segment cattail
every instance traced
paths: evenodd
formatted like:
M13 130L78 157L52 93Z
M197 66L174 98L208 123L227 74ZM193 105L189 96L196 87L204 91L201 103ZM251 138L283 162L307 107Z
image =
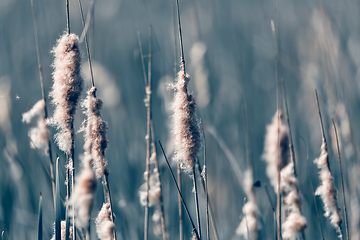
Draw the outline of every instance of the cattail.
M105 151L107 147L108 141L106 137L107 130L108 126L106 120L105 122L101 116L100 111L102 107L103 101L99 98L96 97L96 88L92 87L88 92L87 98L82 102L82 106L87 117L85 136L86 141L84 147L86 152L92 153L94 160L94 165L97 177L101 177L103 175L107 172L107 161L105 158Z
M152 206L160 203L160 198L161 194L160 183L158 182L156 174L158 174L157 170L155 167L153 174L152 173L149 179L149 206ZM140 202L142 206L146 206L147 204L147 199L146 182L140 187L139 194ZM145 180L146 178L147 172L145 172L144 174Z
M110 205L108 203L104 203L95 221L96 225L96 230L97 234L100 239L101 240L111 240L113 231L115 231L115 225L110 219L111 213L110 209Z
M330 218L330 222L337 231L340 237L342 236L341 232L341 228L340 223L341 225L342 220L340 212L340 209L338 205L338 194L334 184L334 180L331 174L329 166L329 162L327 148L325 141L323 140L321 147L321 152L320 157L314 160L315 163L319 169L319 177L321 181L321 185L316 190L315 194L320 196L324 204L325 216Z
M261 228L261 226L259 220L260 213L257 204L255 194L254 195L253 182L252 172L253 171L249 170L245 172L244 183L244 190L248 200L248 202L244 204L244 205L242 209L244 216L237 229L236 230L236 234L242 236L247 239L247 233L249 229L250 239L254 240L258 239L257 230Z
M285 215L285 220L282 225L283 235L282 235L284 239L295 239L296 236L295 229L297 233L303 232L306 227L307 222L304 216L302 216L301 211L302 196L300 192L297 179L294 174L294 167L293 162L289 162L288 165L283 168L280 173L281 175L281 179L280 188L283 196L283 200Z
M275 192L277 192L278 178L278 165L279 163L280 170L289 163L289 130L287 126L284 122L282 113L275 112L277 113L274 116L271 124L267 126L267 131L265 139L264 153L263 153L262 157L267 163L266 173L269 178L271 183L274 188ZM279 137L280 145L278 145L278 133ZM279 156L277 155L279 151Z
M66 235L65 237L66 231L66 221L61 221L61 240L65 240L66 238L65 239ZM73 230L72 226L70 226L69 231L69 239L72 239ZM54 234L50 240L55 240L55 233ZM55 229L53 230L55 231Z
M57 41L57 45L51 50L54 54L55 58L53 65L54 69L53 75L54 83L50 95L52 98L52 102L55 106L54 116L48 120L49 124L56 126L59 132L55 135L55 139L60 149L66 153L70 154L72 146L73 136L73 122L77 103L83 88L83 80L80 73L80 64L81 58L80 53L78 36L74 34L65 34Z
M49 152L49 143L48 145L49 137L49 132L45 119L45 101L41 98L29 111L22 114L22 121L28 123L30 123L31 119L35 117L35 116L39 116L37 123L37 127L31 128L29 132L29 136L31 140L31 145L30 143L31 148L43 149L46 154L50 153Z
M95 174L91 166L93 160L91 155L86 153L84 157L83 163L84 165L82 170L76 182L73 193L70 198L69 203L72 207L74 212L75 212L76 226L83 229L87 230L89 226L90 220L90 214L94 204L94 200L97 184Z
M175 87L175 94L172 109L173 110L172 123L174 139L175 151L175 159L181 163L181 167L187 172L190 172L193 168L198 154L201 148L201 133L199 123L196 117L196 106L195 99L192 94L188 93L187 87L190 80L189 76L185 74L182 69L178 74L178 78Z

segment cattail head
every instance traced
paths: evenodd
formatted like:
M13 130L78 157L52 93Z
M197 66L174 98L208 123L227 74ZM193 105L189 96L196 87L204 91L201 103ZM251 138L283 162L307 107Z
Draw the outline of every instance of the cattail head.
M44 150L46 154L48 154L49 148L49 131L45 121L45 101L41 98L29 111L22 114L22 121L28 123L30 123L31 119L36 116L39 116L37 124L37 127L31 128L29 132L29 136L31 140L31 148L43 149Z
M266 172L269 178L271 183L277 193L278 177L278 165L280 169L281 169L288 164L289 160L289 131L287 126L284 122L282 113L276 112L275 116L274 116L271 124L267 126L266 131L264 151L262 157L267 163L267 167ZM281 145L277 144L279 139L280 144Z
M193 168L198 154L201 148L201 135L199 123L196 117L196 106L195 99L192 95L188 93L187 88L188 84L190 80L189 76L180 70L177 81L175 85L175 93L174 100L172 106L173 113L172 118L172 123L174 139L175 151L175 159L181 162L182 168L189 172Z
M294 173L294 167L293 162L289 162L280 172L281 176L281 180L280 187L283 197L283 201L285 216L285 220L282 225L283 235L283 239L295 239L296 233L300 233L304 231L307 225L305 217L301 215L301 210L302 196L300 192L297 179Z
M55 125L59 132L55 135L55 139L60 149L66 153L70 153L72 144L74 115L75 113L77 103L83 88L83 80L80 73L80 64L81 58L80 53L78 36L74 34L65 34L57 41L57 45L53 49L53 51L55 58L53 65L54 70L53 75L54 83L50 95L52 98L52 102L55 106L54 116L49 120L49 124Z
M244 216L237 229L236 230L236 234L239 235L244 236L242 237L247 238L247 233L249 229L250 239L254 240L258 239L258 235L257 232L261 227L259 219L260 213L259 209L258 208L254 191L253 186L253 177L252 172L251 170L247 170L244 175L244 190L247 197L248 198L248 202L244 204L243 208L242 209Z
M115 225L110 219L111 213L110 209L110 205L108 203L104 203L95 221L96 225L96 230L97 234L100 239L101 240L111 240L112 238L112 234L115 229Z
M325 216L330 218L331 223L341 236L341 232L340 225L342 221L340 210L338 203L338 194L334 184L334 180L331 174L329 166L328 154L326 144L324 140L321 147L321 153L318 159L315 159L314 161L319 169L319 177L321 181L321 185L316 189L315 194L320 196L324 204Z
M90 213L92 209L94 204L94 200L97 183L95 175L91 166L92 162L92 158L90 154L85 154L83 162L84 166L78 178L73 192L69 201L69 203L72 207L75 214L77 227L84 229L88 228L90 221Z
M108 141L106 135L108 126L106 121L104 121L101 115L100 111L104 102L101 99L96 97L96 88L92 87L88 92L87 98L81 103L87 118L86 120L85 143L84 147L86 152L90 153L91 152L94 158L94 166L96 171L96 175L99 177L107 172L107 162L105 158L105 151L108 145Z
M160 203L161 190L160 187L160 182L158 182L157 173L158 175L157 169L155 168L153 173L149 178L149 206L152 206ZM146 187L147 183L145 182L140 188L139 193L140 201L141 205L146 206L147 204L147 194ZM147 173L145 171L145 180L146 178Z

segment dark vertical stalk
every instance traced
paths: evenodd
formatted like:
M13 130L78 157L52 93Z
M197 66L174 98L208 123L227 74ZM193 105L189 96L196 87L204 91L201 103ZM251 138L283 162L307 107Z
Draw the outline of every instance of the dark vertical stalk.
M178 192L180 195L182 203L189 219L193 229L193 233L195 234L197 240L200 240L199 236L194 223L189 212L186 204L180 190L175 177L172 170L167 158L164 150L160 141L159 139L158 142L158 143L161 149L167 164L169 170L171 174L173 180L177 188Z
M334 123L334 119L332 119L332 122L334 127L336 139L338 154L339 163L340 167L340 173L342 186L343 198L344 216L345 223L346 239L349 240L349 235L347 217L346 199L345 192L345 190L343 173L341 157L340 150L339 142L338 138L338 134L335 122Z
M194 194L195 200L196 211L197 219L198 231L199 235L199 239L201 239L201 230L200 217L200 213L198 197L197 185L196 181L195 166L193 166L192 170L193 178L194 190L195 190Z
M43 233L42 218L42 195L40 192L39 202L38 219L38 240L42 240L44 238L42 237Z
M148 82L147 80L148 85L146 86L146 90L147 102L146 100L147 108L147 130L146 141L147 145L146 158L146 194L147 192L145 211L144 237L144 240L148 240L148 234L149 212L149 191L150 185L149 187L150 169L150 162L151 146L150 142L151 136L151 25L149 28L149 46L148 67Z
M160 174L160 170L159 166L158 157L156 149L155 138L154 129L152 119L151 122L151 128L152 142L152 146L155 156L155 168L157 169L157 173L156 175L158 183L159 181L160 195L160 204L159 202L160 208L160 212L161 224L162 230L163 240L167 240L168 238L166 231L165 224L163 201L163 192Z

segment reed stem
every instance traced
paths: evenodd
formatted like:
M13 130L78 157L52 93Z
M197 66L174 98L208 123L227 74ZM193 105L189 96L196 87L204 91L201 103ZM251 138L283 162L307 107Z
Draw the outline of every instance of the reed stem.
M334 123L334 119L332 119L332 122L334 127L336 139L338 154L339 163L340 167L340 172L342 188L343 196L344 217L346 235L346 239L349 240L349 235L347 217L346 199L345 193L345 189L343 173L341 157L340 150L339 142L338 138L338 134L335 122Z
M193 233L194 233L197 240L200 240L199 236L194 223L192 219L186 204L184 199L182 195L178 185L175 177L172 170L167 158L167 157L160 141L159 139L158 142L158 143L161 149L167 164L169 170L171 174L173 180L177 188L179 194L181 198L182 203L189 219L193 229Z

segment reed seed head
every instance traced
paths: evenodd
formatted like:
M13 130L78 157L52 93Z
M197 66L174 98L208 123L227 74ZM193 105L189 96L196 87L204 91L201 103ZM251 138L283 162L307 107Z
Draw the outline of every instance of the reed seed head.
M196 117L196 106L195 99L192 94L188 93L187 87L190 80L189 76L187 75L181 70L178 74L178 78L175 87L175 93L174 100L172 106L173 115L172 116L172 129L174 137L175 153L175 157L176 161L180 162L182 167L186 172L190 172L194 166L196 161L197 156L201 148L201 135L200 126L198 121Z
M53 78L54 82L50 94L55 110L52 118L48 120L48 123L56 127L59 132L55 135L55 139L60 149L66 153L70 153L72 145L73 129L73 122L77 103L83 88L83 79L80 73L80 64L81 60L78 35L72 34L63 34L57 42L56 46L54 47L52 51L55 57L53 65L54 70L53 73Z

